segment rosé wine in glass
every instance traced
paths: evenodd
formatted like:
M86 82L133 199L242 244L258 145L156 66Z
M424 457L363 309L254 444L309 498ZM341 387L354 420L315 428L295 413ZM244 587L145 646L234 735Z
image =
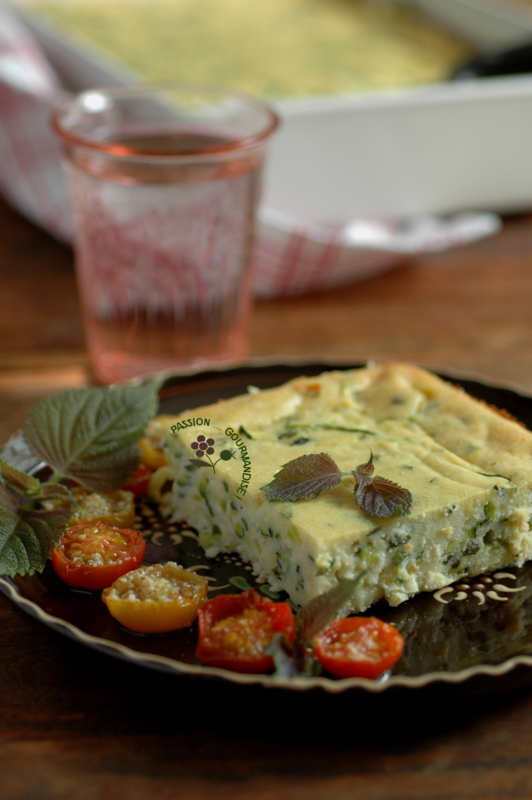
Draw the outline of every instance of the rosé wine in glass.
M245 356L251 300L251 254L255 216L266 142L278 122L274 114L258 102L219 90L180 87L173 89L120 89L87 91L55 112L55 125L66 144L65 167L71 194L76 234L76 265L89 354L96 376L105 384L169 369L197 368L236 363Z

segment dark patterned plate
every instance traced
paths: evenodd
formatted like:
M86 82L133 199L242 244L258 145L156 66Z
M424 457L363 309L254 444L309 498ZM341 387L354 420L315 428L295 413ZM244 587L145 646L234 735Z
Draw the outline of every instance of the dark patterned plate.
M196 627L161 636L132 635L110 617L98 594L69 589L57 579L50 565L39 575L15 580L0 578L0 590L24 610L57 631L99 651L151 668L177 674L190 674L216 677L242 684L256 684L300 691L318 687L332 693L356 689L377 693L394 688L419 688L444 683L450 686L505 688L532 681L532 562L519 570L511 569L473 579L465 579L437 593L422 594L392 610L384 602L367 611L395 624L405 637L405 653L392 672L376 682L363 679L334 680L325 677L289 679L243 675L201 666L195 661ZM156 506L141 502L137 509L137 526L147 541L146 562L153 563L169 560L197 569L208 579L211 597L219 593L235 593L250 586L267 592L265 585L256 583L252 568L233 554L207 559L199 546L195 532L184 523L170 522L161 516ZM178 414L182 411L245 392L250 384L263 388L275 386L301 374L313 375L331 367L323 364L251 366L167 379L161 391L161 413ZM446 375L475 396L508 411L532 429L532 399L511 388L491 385L480 379ZM3 450L1 457L22 469L38 470L40 465L29 453L21 436L16 436Z

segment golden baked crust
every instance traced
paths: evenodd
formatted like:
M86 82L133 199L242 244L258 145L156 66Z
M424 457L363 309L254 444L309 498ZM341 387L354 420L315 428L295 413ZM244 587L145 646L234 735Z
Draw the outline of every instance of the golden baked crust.
M167 450L175 479L172 493L163 497L163 507L177 519L186 519L197 531L208 556L236 550L273 589L285 589L295 603L301 603L366 569L365 581L350 608L363 609L384 596L392 606L421 591L432 591L461 578L504 566L519 565L532 557L532 538L528 521L532 513L532 433L422 368L390 362L355 370L328 372L313 378L301 377L276 388L248 394L188 412L168 422ZM367 461L371 450L377 473L410 491L414 502L408 516L377 519L363 512L355 500L352 477L314 499L292 502L269 502L263 489L285 463L303 454L328 453L346 473ZM199 435L212 442L214 467L195 467L192 445ZM225 462L220 454L233 450L233 457Z

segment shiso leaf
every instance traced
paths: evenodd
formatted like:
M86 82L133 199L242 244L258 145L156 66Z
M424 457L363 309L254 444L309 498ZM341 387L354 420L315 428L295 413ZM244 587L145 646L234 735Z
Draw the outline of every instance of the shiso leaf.
M59 509L51 511L37 510L32 503L25 506L19 505L7 486L0 482L0 574L12 577L42 571L54 548L59 542L66 529L66 524L71 514L70 509Z
M343 474L332 458L324 453L303 455L293 460L284 465L271 482L261 489L265 492L269 501L279 500L290 501L314 498L326 489L332 488L340 483Z
M22 496L35 496L41 493L42 489L40 481L35 477L21 471L4 461L0 459L0 475L6 484Z
M298 649L291 646L285 635L277 633L269 645L265 648L265 652L273 657L275 668L274 677L282 677L286 678L301 677L312 677L320 674L322 670L321 665L317 659L310 650Z
M47 500L49 496L58 497L64 497L72 502L74 497L71 491L65 486L61 484L51 484L45 483L41 485L41 496Z
M280 600L280 594L272 590L268 584L264 584L259 586L259 591L266 596L273 600Z
M248 590L252 588L248 582L244 577L240 576L233 576L229 578L229 583L241 590L244 591Z
M150 420L156 415L158 407L158 391L162 381L153 380L137 386L119 386L112 388L102 388L96 387L75 389L44 399L30 412L23 429L24 438L32 452L55 470L51 479L54 483L63 477L73 478L91 491L109 491L120 487L131 475L138 465L140 453L137 443L143 435Z
M342 581L336 586L327 592L315 598L300 609L296 616L296 622L298 634L298 638L304 642L308 642L316 636L336 617L348 600L352 598L358 589L367 571L363 570L354 579Z
M313 599L296 613L296 637L293 647L283 634L277 634L265 651L273 657L275 668L274 677L308 677L320 674L321 666L313 651L312 644L312 639L320 633L338 614L347 601L355 594L368 570L364 570L358 574L356 578L343 581L327 592Z
M408 490L387 479L377 475L373 476L374 467L373 462L373 454L371 453L369 461L365 464L359 465L352 473L355 479L355 497L362 510L371 516L380 517L387 517L397 514L403 515L409 513L412 503L412 495Z

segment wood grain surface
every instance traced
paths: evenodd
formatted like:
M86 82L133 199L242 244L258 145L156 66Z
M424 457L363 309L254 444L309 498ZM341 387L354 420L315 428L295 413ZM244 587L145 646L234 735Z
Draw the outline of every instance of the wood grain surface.
M142 800L146 799L201 800L485 800L532 798L532 678L527 669L514 675L510 684L490 683L456 692L437 687L429 692L398 692L373 698L360 693L332 696L316 691L300 694L157 674L88 650L39 624L0 595L0 800ZM524 216L506 220L502 234L468 247L424 257L375 278L319 295L257 303L253 321L250 355L267 358L313 358L360 362L369 358L409 360L449 370L474 371L494 380L513 382L532 392L532 219ZM49 238L0 201L0 440L6 440L21 424L29 409L41 396L90 381L70 250Z

